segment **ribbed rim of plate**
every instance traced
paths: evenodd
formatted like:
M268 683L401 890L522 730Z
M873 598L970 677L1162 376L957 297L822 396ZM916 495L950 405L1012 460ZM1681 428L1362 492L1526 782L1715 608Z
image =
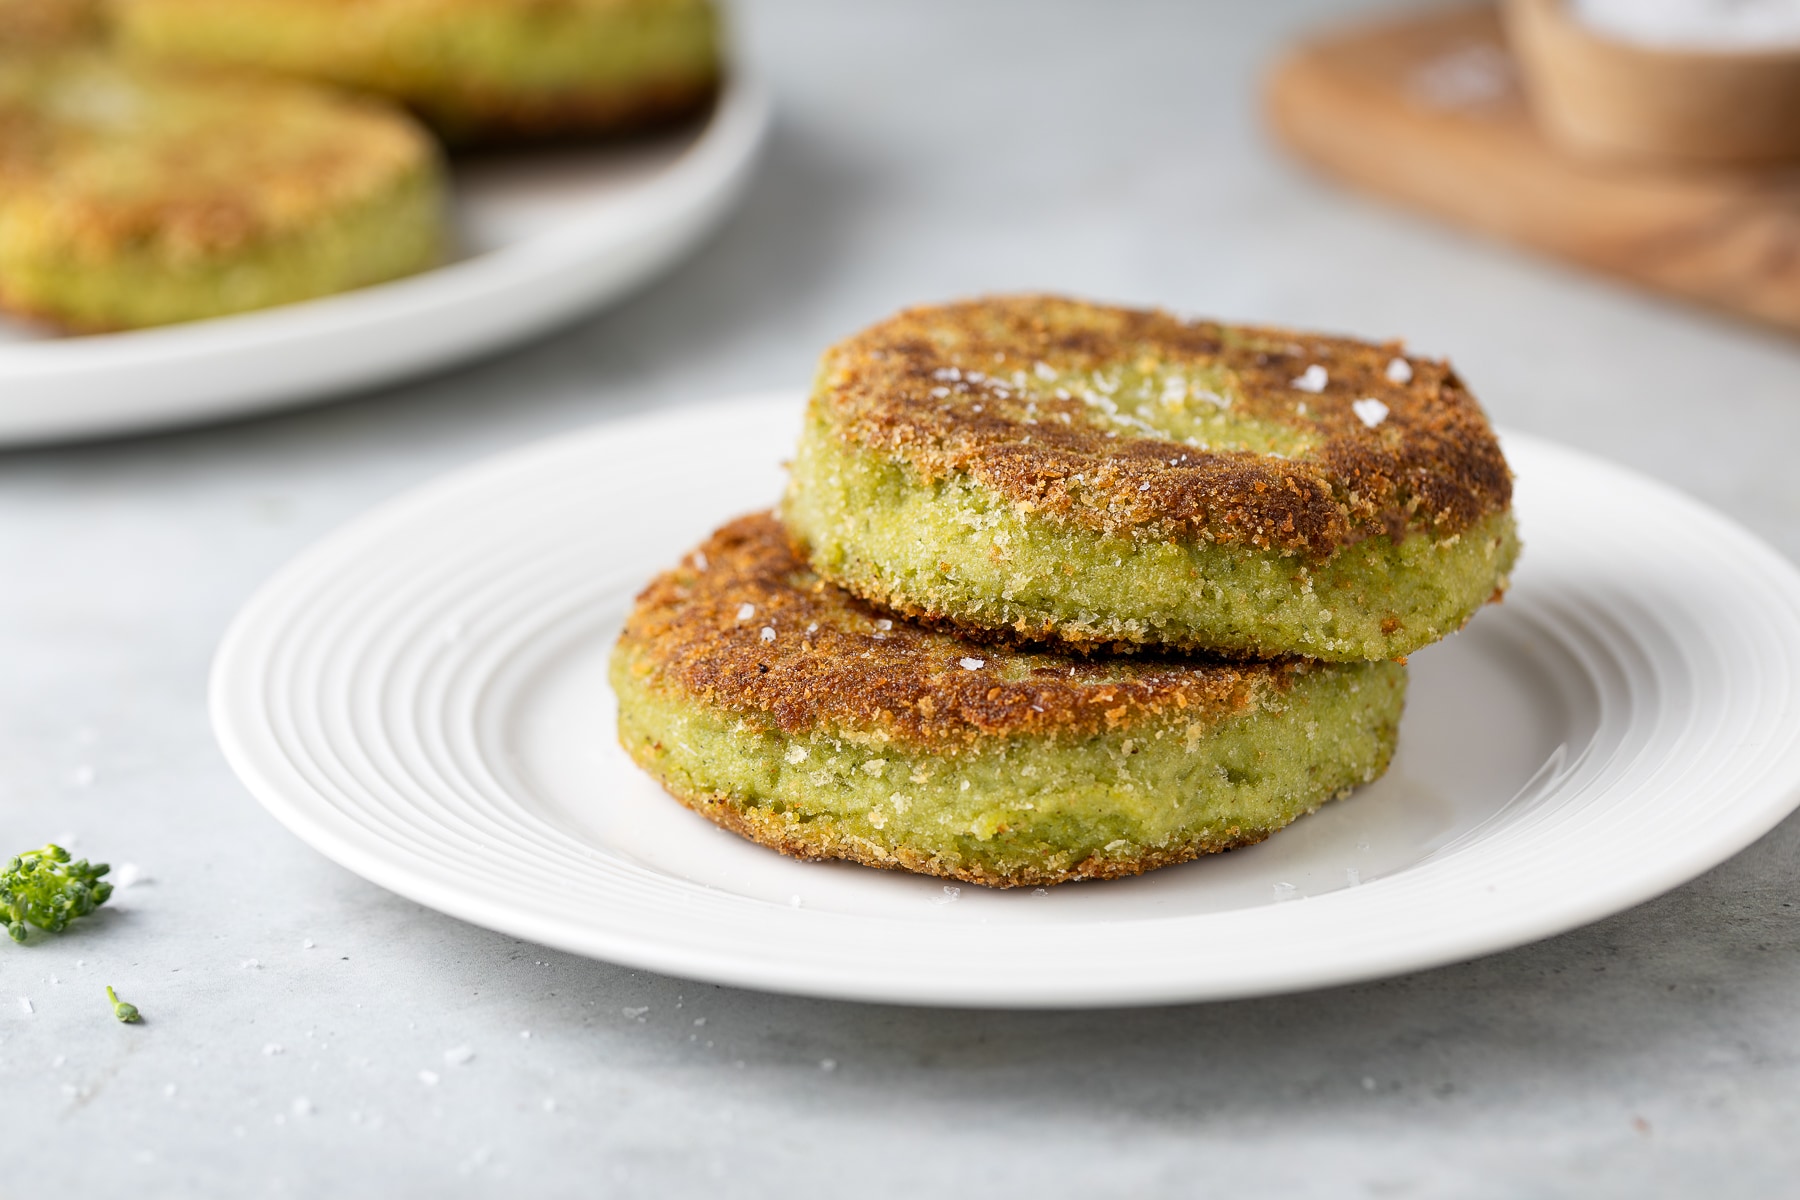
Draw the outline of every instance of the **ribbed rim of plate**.
M694 506L694 479L715 480L723 494L765 478L798 427L798 398L786 393L679 410L557 438L451 474L355 520L279 572L246 606L224 638L212 668L211 715L227 759L255 796L301 839L364 878L444 913L547 945L670 974L777 991L876 1001L1006 1007L1077 1007L1239 997L1344 983L1452 962L1545 937L1614 913L1686 881L1753 842L1800 802L1800 571L1737 525L1663 485L1601 460L1521 434L1506 435L1527 545L1507 615L1593 691L1599 724L1496 818L1395 875L1300 902L1180 917L988 928L788 908L673 878L597 847L533 813L480 731L484 704L532 639L582 607L628 595L731 511Z

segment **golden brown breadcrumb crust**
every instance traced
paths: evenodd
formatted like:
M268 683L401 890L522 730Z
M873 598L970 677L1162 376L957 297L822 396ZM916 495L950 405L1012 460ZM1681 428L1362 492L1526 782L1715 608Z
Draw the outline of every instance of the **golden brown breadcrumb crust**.
M1088 879L1122 878L1265 841L1269 831L1228 829L1224 838L1197 837L1170 848L1145 848L1126 855L1095 854L1065 869L1019 866L1003 873L967 859L925 853L902 846L889 848L847 833L831 822L801 820L793 812L776 812L772 806L750 806L728 793L686 794L664 783L665 788L682 804L727 830L787 855L807 861L846 860L881 869L902 870L997 888L1048 886Z
M824 355L815 397L837 432L857 446L903 459L927 479L962 472L1015 505L1109 533L1208 538L1324 558L1346 543L1383 531L1397 538L1411 528L1452 535L1511 504L1511 476L1486 416L1447 363L1404 356L1402 345L1180 318L1164 312L1101 306L1050 296L996 297L907 310L838 344ZM1112 437L1091 419L1086 400L1033 395L1034 413L1005 381L1033 375L1040 363L1057 372L1105 370L1119 365L1222 370L1231 382L1233 413L1303 432L1314 447L1296 460L1255 452L1208 450L1157 436ZM1363 398L1381 401L1387 415L1371 428L1352 407ZM1313 365L1323 368L1329 382L1316 394L1293 386ZM1389 364L1398 356L1411 369L1408 381L1389 378ZM987 386L963 387L971 370Z
M894 619L820 579L797 558L782 527L770 513L741 517L719 530L680 566L655 579L639 598L621 637L642 671L655 671L657 684L730 711L761 716L789 734L818 730L879 732L896 741L940 750L1013 735L1078 735L1118 729L1175 712L1216 720L1250 710L1270 691L1283 692L1312 665L1303 659L1233 664L1204 658L1141 656L1128 660L1084 659L1007 647L975 646L960 638Z

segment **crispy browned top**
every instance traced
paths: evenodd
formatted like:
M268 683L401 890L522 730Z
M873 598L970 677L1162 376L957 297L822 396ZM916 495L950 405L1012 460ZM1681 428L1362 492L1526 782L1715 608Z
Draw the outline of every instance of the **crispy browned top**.
M237 250L260 239L309 228L357 204L388 193L404 180L437 171L437 151L416 121L381 102L292 81L198 70L177 70L85 51L45 56L0 57L0 200L8 218L11 247L40 250L39 241L97 260L156 247L173 257Z
M929 478L962 473L1014 504L1098 530L1154 537L1202 537L1323 557L1371 533L1426 529L1445 537L1510 506L1512 477L1482 410L1446 362L1405 356L1402 346L1266 328L1241 327L1043 296L995 298L907 310L836 345L823 358L813 402L837 433L863 448L900 457Z
M1302 660L1239 664L1192 658L1085 659L972 643L884 615L818 578L793 554L784 530L771 514L742 517L722 528L677 567L657 578L640 597L620 640L636 671L655 674L657 684L728 711L765 717L790 735L816 730L882 734L894 740L945 748L1006 735L1074 735L1121 729L1164 715L1207 722L1255 708L1263 695L1287 690L1297 675L1319 668Z

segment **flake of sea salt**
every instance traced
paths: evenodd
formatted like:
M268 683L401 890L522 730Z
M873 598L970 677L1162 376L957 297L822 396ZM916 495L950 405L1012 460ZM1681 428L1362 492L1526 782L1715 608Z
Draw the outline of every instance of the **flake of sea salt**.
M931 902L936 905L945 905L955 902L959 899L961 889L953 886L943 886L941 895L931 896Z
M764 626L760 631L760 640L766 643L772 643L776 638L775 630L769 626Z
M418 1079L421 1084L428 1087L435 1086L440 1082L440 1076L436 1072L427 1069L418 1071Z
M1390 411L1387 405L1378 399L1370 397L1357 400L1351 405L1355 414L1369 429L1378 426L1388 417Z
M627 1018L642 1021L645 1016L650 1010L650 1006L626 1006L621 1008L622 1015Z
M294 1115L302 1118L311 1116L315 1111L313 1103L306 1096L295 1097L291 1104L291 1110Z
M741 623L751 620L754 616L756 610L753 604L747 602L741 604L736 615L736 620Z
M1399 384L1409 383L1413 377L1413 371L1411 365L1405 358L1395 357L1386 365L1386 377L1392 382Z
M460 1066L465 1065L475 1057L474 1049L466 1045L460 1045L443 1051L443 1059L448 1066Z
M959 660L959 664L963 669L971 671L980 669L985 666L985 660L979 658L969 657L964 657Z
M1297 389L1311 393L1321 393L1328 384L1328 376L1325 368L1316 363L1308 366L1300 376L1292 381L1292 386Z
M1273 897L1276 902L1288 901L1296 898L1297 892L1293 884L1285 882L1277 882L1272 885Z
M135 863L127 862L120 864L109 873L109 880L117 891L154 882L154 880Z

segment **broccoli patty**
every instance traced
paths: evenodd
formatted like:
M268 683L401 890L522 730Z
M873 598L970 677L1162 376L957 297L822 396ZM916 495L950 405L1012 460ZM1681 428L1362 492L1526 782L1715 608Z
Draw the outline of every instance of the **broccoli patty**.
M745 837L804 859L839 858L1001 887L1127 875L1256 842L1387 769L1405 694L1405 667L1390 661L1332 664L1297 659L1244 663L1150 655L1103 660L982 645L883 615L809 571L772 515L762 514L731 522L643 592L615 650L612 665L622 745L682 803Z
M439 262L446 238L441 162L428 135L408 116L383 104L290 82L185 74L78 53L30 61L0 61L0 305L79 331L129 328L206 318L326 295L406 275Z
M620 132L664 121L702 109L717 90L721 34L711 0L255 0L114 0L115 23L121 43L138 53L180 61L250 67L340 84L381 94L410 106L451 142L468 143Z
M1451 633L1505 587L1518 545L1510 509L1511 475L1484 414L1446 363L1406 356L1399 346L1201 321L1046 297L1013 297L909 310L835 346L823 356L782 513L820 575L900 613L982 632L1084 645L1159 645L1261 656L1296 654L1337 661L1398 657Z

